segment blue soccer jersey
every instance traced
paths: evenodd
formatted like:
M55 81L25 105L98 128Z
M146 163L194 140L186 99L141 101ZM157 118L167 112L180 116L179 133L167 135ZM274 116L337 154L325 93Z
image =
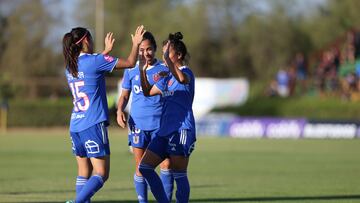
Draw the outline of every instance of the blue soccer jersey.
M105 79L104 72L111 72L119 59L107 55L97 54L80 54L78 61L78 77L73 77L67 69L65 72L69 86L73 96L73 101L74 107L71 115L70 126L70 132L79 132L101 122L105 122L108 126L108 108L105 85Z
M142 90L141 86L140 75L140 71L137 63L137 65L134 68L125 70L122 84L122 88L131 91L132 95L132 100L130 108L130 112L129 125L134 125L138 129L147 131L157 129L160 127L160 120L162 112L163 100L160 95L151 97L145 97ZM157 82L161 79L161 72L168 72L168 68L160 61L158 59L155 64L147 68L146 72L148 79L149 83L152 85Z
M195 79L193 73L188 67L184 66L180 68L183 73L187 75L190 81L188 84L183 84L179 83L176 79L171 73L166 77L162 78L160 81L155 84L158 89L162 92L162 97L165 98L162 117L161 118L161 125L160 129L158 133L159 136L167 136L172 133L181 131L185 129L189 130L193 133L192 136L195 136L195 123L192 109L192 105L194 97Z

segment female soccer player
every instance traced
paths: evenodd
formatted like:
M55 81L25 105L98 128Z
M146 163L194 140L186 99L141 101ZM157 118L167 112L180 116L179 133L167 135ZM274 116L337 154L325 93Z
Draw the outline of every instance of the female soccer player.
M129 136L128 134L129 145L132 147L136 166L134 177L134 183L139 203L148 203L147 192L147 184L138 169L138 166L146 148L160 126L160 120L162 111L163 101L160 95L152 97L145 97L142 91L140 80L140 72L138 64L133 68L125 70L122 86L122 92L118 102L117 121L122 128L125 128L126 124L126 118L124 110L129 100L130 93L132 93L131 108L129 118ZM164 72L168 72L168 70L164 64L159 60L155 58L155 55L157 47L154 36L150 32L146 32L143 36L143 40L140 45L138 54L143 56L148 66L146 74L149 79L150 85L158 82ZM169 160L167 158L160 166L160 177L163 183L166 192L169 199L171 199L174 181L172 175L169 171Z
M63 51L66 68L65 72L69 86L73 96L73 102L74 106L72 111L70 123L70 136L72 143L73 152L76 157L78 169L78 174L76 182L76 203L90 202L90 198L101 188L109 176L110 158L110 154L109 143L107 134L108 118L108 109L105 86L105 72L110 72L114 69L122 69L134 66L137 59L138 49L145 31L143 26L138 26L132 38L132 49L127 59L116 58L102 54L93 54L93 41L90 33L87 29L79 27L73 29L63 37ZM108 33L105 39L105 43L106 47L104 53L111 51L114 41L112 33Z
M193 73L185 64L185 59L187 55L187 49L182 39L183 35L179 32L174 34L170 34L167 42L163 49L165 62L170 71L167 77L160 79L155 85L151 85L147 80L145 71L150 66L142 60L140 65L141 73L141 83L144 95L148 96L161 95L165 100L161 120L160 128L156 135L151 141L139 165L139 170L149 184L152 192L158 202L162 203L166 203L170 202L165 193L159 177L153 169L168 156L170 160L171 171L177 184L176 198L177 202L185 203L189 201L190 188L187 176L187 168L190 154L193 150L196 139L195 132L195 123L192 109L192 105L194 96L194 87L195 81Z

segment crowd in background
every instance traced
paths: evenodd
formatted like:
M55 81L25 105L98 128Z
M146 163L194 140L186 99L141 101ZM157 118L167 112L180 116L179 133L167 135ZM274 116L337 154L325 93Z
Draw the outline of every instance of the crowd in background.
M315 94L322 97L329 96L338 96L346 100L356 101L360 100L360 32L354 31L349 31L339 44L338 42L324 50L309 63L308 58L301 52L297 53L289 66L283 69L279 69L276 75L267 88L266 93L267 96L274 96L287 97L296 95Z

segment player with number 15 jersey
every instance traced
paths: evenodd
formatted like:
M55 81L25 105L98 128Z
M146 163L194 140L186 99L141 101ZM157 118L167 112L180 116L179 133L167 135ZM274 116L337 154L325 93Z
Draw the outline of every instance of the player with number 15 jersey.
M108 123L108 107L106 95L104 72L111 72L117 63L118 59L111 56L99 54L85 54L81 53L79 57L78 64L78 76L76 79L67 69L66 72L67 80L74 99L73 101L74 105L71 116L70 129L71 132L80 132L98 123L103 122Z
M103 185L109 176L110 166L110 148L107 134L108 118L108 108L105 85L105 73L110 72L114 69L123 69L131 67L135 65L138 51L143 35L145 31L143 26L138 26L132 38L133 45L129 55L126 59L120 58L115 58L107 55L112 49L115 40L112 33L107 34L105 40L105 50L100 54L94 54L93 40L91 34L86 28L78 27L65 34L63 38L63 51L65 62L65 75L71 92L73 97L73 108L70 123L70 137L72 145L72 150L77 162L77 174L75 187L76 195L76 199L67 202L85 203L89 203L92 197Z

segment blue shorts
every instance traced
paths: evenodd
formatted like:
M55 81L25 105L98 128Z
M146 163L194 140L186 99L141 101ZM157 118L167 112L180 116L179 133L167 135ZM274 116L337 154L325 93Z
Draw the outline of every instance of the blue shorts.
M107 128L104 123L105 122L101 122L83 131L79 132L70 132L70 137L72 142L72 146L73 154L77 156L90 158L91 157L102 157L108 155L110 155L110 150L108 136Z
M150 142L155 135L157 131L157 130L146 131L139 129L134 126L130 126L129 128L128 141L128 145L137 148L143 148L143 149L147 148Z
M157 136L152 139L148 147L149 150L155 153L162 158L166 158L172 155L177 155L187 157L189 157L192 152L195 148L195 141L196 143L195 133L190 130L186 129L184 129L177 132L171 133L170 135L166 136Z

